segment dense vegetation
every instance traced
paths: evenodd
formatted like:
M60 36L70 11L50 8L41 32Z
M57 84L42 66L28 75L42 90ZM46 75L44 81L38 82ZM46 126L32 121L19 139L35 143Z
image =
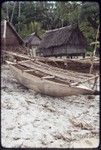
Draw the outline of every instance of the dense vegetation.
M47 1L29 1L21 2L14 1L16 2L10 1L9 1L2 4L2 19L4 18L8 18L9 21L12 22L16 29L23 38L27 36L29 34L33 32L35 32L41 36L45 31L46 30L54 29L60 27L72 24L78 24L82 32L83 32L87 39L88 44L89 44L94 41L95 41L95 38L97 30L99 23L99 4L95 2L75 2ZM89 50L92 50L92 48L89 48Z

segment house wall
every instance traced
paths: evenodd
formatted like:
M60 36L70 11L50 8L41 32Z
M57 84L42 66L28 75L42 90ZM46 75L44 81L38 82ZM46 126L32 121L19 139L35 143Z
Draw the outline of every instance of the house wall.
M33 46L36 45L34 46L38 46L40 43L40 39L36 36L35 35L32 39L30 44Z
M20 40L18 40L18 37L17 37L9 26L7 26L6 39L6 44L7 46L12 45L17 46L21 46Z
M31 46L30 51L30 56L33 57L31 58L36 57L36 51L37 47L33 46Z
M62 32L65 30L63 29L62 31L62 29L56 33L52 32L46 34L46 36L43 40L43 41L40 45L40 53L43 53L43 56L62 56L75 55L73 56L78 55L85 54L86 50L87 43L85 38L82 33L78 28L73 29L70 33L70 31L66 32L68 31Z
M16 47L24 45L24 42L22 45L22 42L20 40L12 30L8 24L7 23L6 33L6 37L4 40L3 35L4 30L3 32L4 28L2 25L1 30L1 46L3 47L7 46L5 47L12 46Z
M43 56L63 56L66 55L64 56L71 55L78 55L83 54L87 51L82 47L78 46L71 46L67 45L69 46L66 45L65 46L55 47L52 48L52 47L48 49L44 49L40 51L43 53Z
M3 38L4 29L4 25L1 26L1 48L2 50L6 50L20 52L24 53L27 51L24 49L25 45L13 31L11 27L7 24L6 31L6 36L5 34L6 38Z
M5 53L4 52L5 50L14 52L18 52L23 54L27 54L28 52L26 51L28 51L25 46L23 42L24 41L21 41L19 37L14 33L16 32L13 32L13 30L8 24L7 22L6 30L6 34L5 37L7 38L3 38L4 30L4 24L2 24L1 29L1 55L2 61L3 63L6 58L7 58Z

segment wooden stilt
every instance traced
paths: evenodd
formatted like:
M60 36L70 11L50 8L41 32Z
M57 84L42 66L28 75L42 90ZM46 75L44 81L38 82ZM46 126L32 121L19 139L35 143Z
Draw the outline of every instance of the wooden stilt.
M91 74L93 69L94 59L95 54L97 46L97 44L95 42L95 46L91 59L91 63L90 72L89 73ZM97 43L97 40L99 32L99 25L98 28L96 36L96 41Z
M7 24L5 19L4 23L4 27L3 38L3 43L2 56L2 62L4 62L5 56L4 50L5 52L6 50L6 31L7 25L6 27Z
M99 76L95 77L94 83L92 89L94 89L95 85L97 90L97 83L98 77Z

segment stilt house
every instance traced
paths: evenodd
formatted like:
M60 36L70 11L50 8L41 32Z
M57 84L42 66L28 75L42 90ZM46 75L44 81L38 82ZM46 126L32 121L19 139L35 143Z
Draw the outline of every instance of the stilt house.
M38 48L38 51L41 53L39 54L46 57L55 56L67 56L65 57L73 56L77 56L81 55L85 56L86 51L87 43L86 39L83 34L80 30L78 26L77 26L71 25L73 26L67 26L57 29L46 31L46 33L45 33L41 42Z
M41 41L41 39L35 32L31 34L24 39L24 41L26 45L26 46L30 48L30 52L33 58L33 55L35 58L36 54L36 50L39 45Z

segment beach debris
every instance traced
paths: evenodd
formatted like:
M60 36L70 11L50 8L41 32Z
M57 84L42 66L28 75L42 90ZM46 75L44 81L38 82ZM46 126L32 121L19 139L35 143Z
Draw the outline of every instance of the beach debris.
M69 120L72 124L73 126L81 128L83 130L94 130L93 126L90 124L84 121L82 122L78 120L75 118L70 119L69 117Z

